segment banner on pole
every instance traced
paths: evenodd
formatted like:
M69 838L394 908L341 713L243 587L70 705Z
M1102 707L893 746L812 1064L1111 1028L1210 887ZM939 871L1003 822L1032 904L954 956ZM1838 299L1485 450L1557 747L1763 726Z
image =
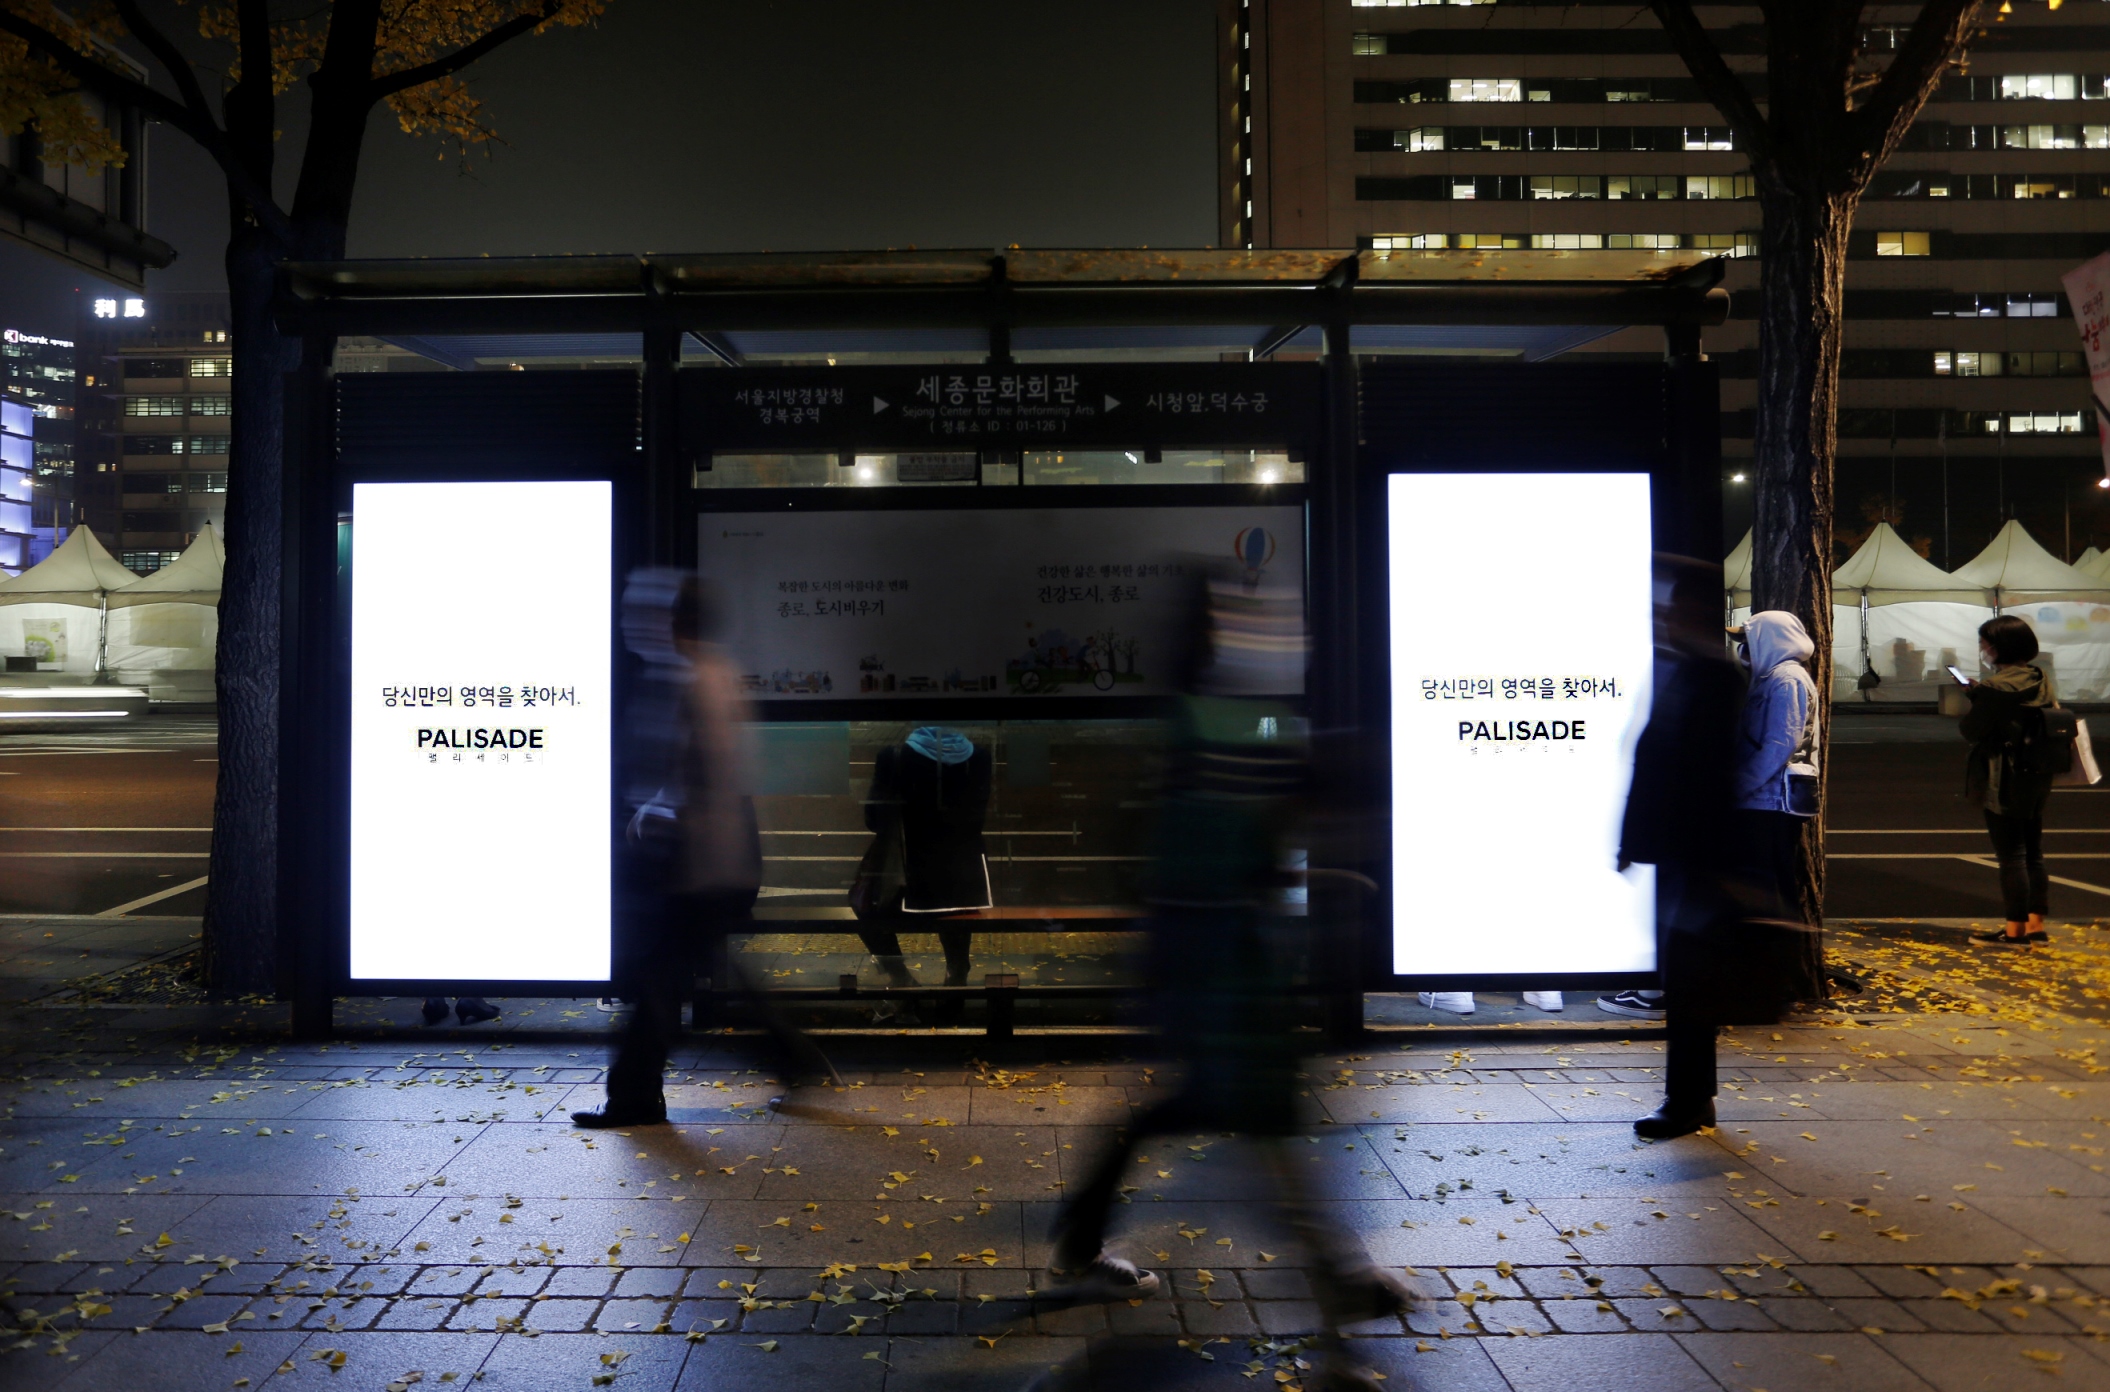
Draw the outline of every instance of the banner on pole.
M2106 477L2110 477L2110 252L2103 253L2061 277L2085 348L2100 441L2103 447Z

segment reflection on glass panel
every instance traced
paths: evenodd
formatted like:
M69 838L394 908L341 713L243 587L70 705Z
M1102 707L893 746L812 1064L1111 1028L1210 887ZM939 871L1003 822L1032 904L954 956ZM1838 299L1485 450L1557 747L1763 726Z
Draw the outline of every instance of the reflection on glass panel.
M944 451L919 453L793 454L714 454L710 469L695 471L694 488L774 488L927 486L1016 482L1016 466L1011 467L1007 478L1001 465L983 466L976 451Z
M1063 915L1084 910L1126 915L1142 903L1140 886L1162 753L1161 727L1149 720L963 722L950 726L991 757L991 786L984 830L990 897L998 908L1044 908ZM758 779L756 805L765 858L761 907L776 917L851 919L847 897L859 860L871 839L865 823L865 802L882 749L900 747L925 720L763 724L755 727Z
M1305 476L1303 459L1281 452L1241 450L1217 451L1171 450L1101 450L1029 451L1023 455L1023 481L1028 485L1101 484L1246 484L1303 483Z

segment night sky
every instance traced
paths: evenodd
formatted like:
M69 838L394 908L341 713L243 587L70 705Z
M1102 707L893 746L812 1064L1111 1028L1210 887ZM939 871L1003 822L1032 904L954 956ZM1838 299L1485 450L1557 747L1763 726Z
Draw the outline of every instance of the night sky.
M1215 234L1212 0L747 0L611 0L600 27L520 40L474 70L504 144L464 168L436 142L403 137L386 111L377 114L365 155L349 250L359 256L920 247L1209 245ZM224 184L182 134L156 127L149 162L149 230L178 247L179 262L150 278L150 291L223 289ZM0 245L4 317L22 327L71 325L73 295L100 287L60 263L6 241ZM283 119L282 199L298 152L299 111L290 105Z

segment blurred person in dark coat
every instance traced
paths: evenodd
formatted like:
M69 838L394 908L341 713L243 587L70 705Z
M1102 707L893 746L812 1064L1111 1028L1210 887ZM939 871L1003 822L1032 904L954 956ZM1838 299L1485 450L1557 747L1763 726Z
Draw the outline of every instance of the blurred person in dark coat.
M572 1113L576 1125L593 1128L656 1124L667 1120L662 1075L703 947L747 924L760 884L759 834L749 793L745 732L747 714L734 663L718 641L721 618L715 595L692 573L654 569L634 574L623 596L625 642L643 663L637 684L626 773L626 897L615 970L618 994L633 1004L608 1076L604 1108Z
M1734 812L1738 722L1746 685L1722 642L1720 567L1683 557L1661 556L1656 563L1659 584L1668 580L1667 601L1659 608L1650 717L1636 745L1633 775L1621 830L1619 863L1655 866L1658 947L1666 988L1660 992L1632 991L1601 999L1600 1006L1614 1013L1667 1020L1666 1091L1662 1106L1634 1124L1639 1136L1658 1139L1682 1135L1715 1124L1716 1025L1696 1009L1684 968L1705 948L1706 934L1736 916L1726 883L1738 858L1738 830Z
M1146 879L1153 999L1165 1045L1177 1054L1182 1072L1174 1093L1139 1118L1082 1183L1071 1188L1056 1222L1053 1266L1074 1283L1048 1295L1059 1301L1134 1299L1158 1290L1160 1278L1105 1250L1108 1219L1127 1173L1128 1152L1145 1135L1195 1131L1238 1132L1260 1141L1276 1201L1313 1257L1311 1281L1329 1341L1341 1325L1400 1312L1408 1297L1313 1200L1304 1166L1286 1152L1285 1139L1297 1129L1299 1047L1269 917L1309 779L1309 750L1291 709L1270 696L1298 688L1306 650L1299 597L1225 567L1198 584L1187 679L1169 711L1169 758L1153 866ZM1332 1358L1334 1384L1365 1385L1345 1358Z

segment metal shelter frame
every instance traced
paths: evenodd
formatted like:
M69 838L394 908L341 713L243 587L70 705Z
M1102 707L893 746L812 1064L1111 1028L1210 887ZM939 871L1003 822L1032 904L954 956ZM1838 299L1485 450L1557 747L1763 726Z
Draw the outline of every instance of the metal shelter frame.
M417 341L463 335L637 335L639 424L634 466L618 488L636 501L629 527L618 518L618 565L687 560L696 516L676 385L685 357L741 370L740 334L945 330L971 335L992 365L1125 330L1208 326L1254 361L1318 332L1323 386L1302 495L1308 508L1308 601L1314 629L1308 708L1317 728L1354 729L1371 699L1365 594L1370 547L1356 331L1398 326L1662 327L1665 337L1660 417L1641 423L1669 489L1657 507L1668 537L1696 554L1719 554L1718 406L1715 377L1700 353L1701 329L1727 319L1722 263L1614 253L1297 251L1010 250L761 255L622 256L294 263L281 267L277 311L282 330L303 343L302 365L286 379L280 711L280 960L298 1034L327 1034L333 996L346 993L343 847L318 809L344 800L347 760L334 722L342 704L338 437L331 350L342 335ZM1366 946L1354 935L1328 945L1328 1030L1341 1037L1360 1029ZM1365 918L1347 878L1314 877L1311 912L1348 924ZM583 983L486 982L451 986L504 992Z

